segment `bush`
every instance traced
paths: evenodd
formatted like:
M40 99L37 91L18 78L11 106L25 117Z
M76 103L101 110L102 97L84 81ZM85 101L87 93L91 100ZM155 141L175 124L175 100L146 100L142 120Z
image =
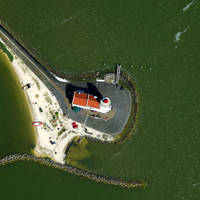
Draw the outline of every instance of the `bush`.
M0 42L0 49L5 53L6 53L8 57L11 62L13 61L13 56L12 55L7 49L4 44Z

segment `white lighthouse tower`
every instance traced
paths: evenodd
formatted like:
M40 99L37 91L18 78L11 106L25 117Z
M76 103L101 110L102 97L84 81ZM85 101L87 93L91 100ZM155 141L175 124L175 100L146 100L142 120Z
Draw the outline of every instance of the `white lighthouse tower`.
M106 113L112 109L111 101L108 97L104 97L104 98L100 100L100 109L102 113Z

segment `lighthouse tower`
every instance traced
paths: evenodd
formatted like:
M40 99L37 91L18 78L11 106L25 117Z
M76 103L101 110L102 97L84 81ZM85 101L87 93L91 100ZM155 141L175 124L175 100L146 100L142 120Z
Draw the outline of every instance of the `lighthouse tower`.
M100 109L102 113L106 113L111 110L112 106L111 104L111 100L107 97L104 97L104 98L100 100Z

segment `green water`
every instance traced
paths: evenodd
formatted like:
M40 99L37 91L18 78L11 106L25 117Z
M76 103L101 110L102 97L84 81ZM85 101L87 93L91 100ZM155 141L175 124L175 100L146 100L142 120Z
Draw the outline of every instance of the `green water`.
M1 93L0 104L0 115L1 113L0 122L0 158L5 157L5 155L16 153L29 153L34 146L35 140L33 128L32 129L30 115L27 103L25 97L21 91L19 82L16 80L16 76L13 71L5 54L0 51L0 89Z
M28 199L32 200L49 199L73 199L77 200L86 199L95 199L99 200L106 199L114 199L116 196L120 199L128 199L134 195L141 193L143 197L146 194L142 194L143 190L139 189L130 190L119 187L95 183L92 181L85 179L81 179L77 176L73 176L61 171L50 168L33 163L23 162L15 163L11 165L1 167L0 173L2 185L1 186L1 197L8 199Z
M123 144L115 146L90 143L87 147L92 155L80 162L91 170L99 172L103 174L132 179L142 179L150 183L146 190L141 189L129 190L95 183L32 163L17 163L1 168L0 172L8 184L3 185L5 192L9 190L8 183L12 183L18 198L22 192L16 192L20 186L26 190L21 196L24 200L28 195L33 194L30 198L37 199L47 198L54 199L56 194L60 198L87 199L122 199L169 200L189 199L196 200L200 197L200 173L199 144L200 128L199 124L200 112L199 100L200 96L199 88L200 82L199 76L200 68L199 60L200 50L200 39L199 35L200 27L200 9L198 0L187 10L183 13L182 9L191 1L173 1L155 0L147 1L115 0L57 1L49 1L45 0L41 2L20 0L14 3L10 0L0 2L0 18L20 41L42 60L58 71L67 73L87 71L112 66L115 62L123 63L123 69L128 71L134 79L137 85L139 97L139 122L133 136ZM179 41L175 41L175 35L179 32L183 32Z

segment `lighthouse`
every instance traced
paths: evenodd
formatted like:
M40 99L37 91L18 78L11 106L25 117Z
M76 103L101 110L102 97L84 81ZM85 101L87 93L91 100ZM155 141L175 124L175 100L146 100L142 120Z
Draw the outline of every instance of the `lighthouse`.
M104 97L104 98L100 100L100 109L102 113L106 113L110 111L112 107L111 102L111 101L108 97Z
M99 101L97 97L90 94L85 93L82 91L75 91L74 94L72 102L72 107L77 107L83 109L94 111L100 112L101 113L105 113L109 112L112 108L111 101L108 97L104 97Z

